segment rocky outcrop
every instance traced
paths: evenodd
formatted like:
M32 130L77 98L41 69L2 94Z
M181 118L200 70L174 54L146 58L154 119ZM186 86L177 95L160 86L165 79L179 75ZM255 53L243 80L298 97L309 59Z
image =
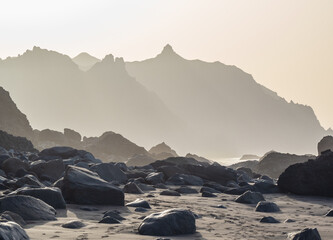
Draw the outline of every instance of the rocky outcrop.
M137 154L149 155L147 151L142 147L140 147L125 138L121 135L113 132L106 132L99 137L95 138L84 138L83 145L84 149L92 153L97 157L104 160L109 161L114 161L118 162L121 161L125 161L129 158Z
M8 92L1 87L0 88L0 130L2 130L6 132L15 136L18 136L25 137L31 140L33 135L32 129L28 120L26 116L18 109L16 105L11 98Z
M333 152L327 151L321 155L314 160L310 160L306 162L302 163L295 164L287 168L280 176L278 180L278 185L279 189L283 192L288 192L301 195L312 195L325 196L332 197L333 195L332 188L333 190L333 180L332 176L333 168Z
M14 149L12 150L31 152L36 152L36 150L31 142L24 137L17 137L0 130L0 147L2 147L6 149L7 150Z
M318 151L318 155L319 155L323 152L328 150L333 151L333 137L331 136L325 136L325 137L321 139L317 146Z

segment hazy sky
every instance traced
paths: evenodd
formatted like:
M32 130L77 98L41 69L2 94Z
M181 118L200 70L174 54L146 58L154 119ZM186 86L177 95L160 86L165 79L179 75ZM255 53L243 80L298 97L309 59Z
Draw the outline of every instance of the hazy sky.
M179 54L188 59L200 59L208 61L217 61L236 66L253 75L256 81L277 92L288 100L311 105L323 126L327 128L333 125L333 0L327 0L218 0L133 0L63 1L65 0L49 1L42 0L36 1L10 1L0 0L0 57L15 56L35 45L54 50L73 56L85 51L100 58L109 53L124 57L126 61L140 60L154 56L161 51L165 43L170 43Z

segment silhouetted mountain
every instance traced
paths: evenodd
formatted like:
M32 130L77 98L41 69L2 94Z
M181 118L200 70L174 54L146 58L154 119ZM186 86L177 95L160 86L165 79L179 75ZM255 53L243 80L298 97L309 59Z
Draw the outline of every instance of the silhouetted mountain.
M155 93L150 92L133 78L127 74L124 61L120 58L115 58L111 55L106 56L102 61L97 63L87 72L81 71L75 63L67 56L54 52L34 47L32 51L28 50L21 56L6 59L0 62L0 84L8 88L19 107L28 114L31 122L40 129L49 129L60 130L66 127L77 130L85 136L95 136L101 134L109 129L123 134L138 143L148 145L161 141L166 137L176 134L181 126L180 120L172 113L168 109Z
M187 60L175 53L171 46L167 45L160 54L153 58L138 62L129 62L125 64L129 73L150 90L155 92L169 108L174 113L187 123L187 128L181 137L170 140L178 149L190 149L205 156L240 155L244 152L253 152L261 154L272 148L282 151L300 153L315 152L315 145L325 133L311 107L289 102L279 96L274 92L257 83L252 76L234 66L230 66L217 62L210 63L198 60Z
M94 154L94 156L106 161L125 162L131 157L135 155L150 155L143 147L140 147L130 141L119 134L112 132L106 132L99 137L92 137L83 139L83 148L88 151Z
M102 61L101 60L88 54L88 53L83 52L76 56L77 57L72 58L73 62L76 63L81 70L85 71L89 70L92 66L98 62Z
M2 130L6 132L15 136L19 136L26 137L26 138L31 139L33 135L32 129L28 120L26 116L18 109L16 105L11 98L8 92L1 87L0 88L0 130Z
M149 153L157 160L161 160L166 159L170 157L178 157L178 155L175 150L171 149L171 147L166 144L164 143L166 142L163 142L153 147L149 150Z

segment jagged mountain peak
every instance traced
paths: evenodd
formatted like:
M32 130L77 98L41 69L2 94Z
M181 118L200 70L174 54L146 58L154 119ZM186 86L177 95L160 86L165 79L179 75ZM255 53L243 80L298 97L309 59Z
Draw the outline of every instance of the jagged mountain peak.
M182 60L182 57L175 52L173 48L170 44L167 44L163 49L161 53L157 55L157 57L162 58L181 58Z

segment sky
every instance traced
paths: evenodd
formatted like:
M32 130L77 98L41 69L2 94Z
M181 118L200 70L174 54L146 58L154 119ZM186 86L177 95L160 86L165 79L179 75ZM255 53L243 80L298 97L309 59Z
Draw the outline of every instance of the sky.
M332 95L333 81L333 0L327 0L227 0L123 0L119 1L107 0L88 1L68 0L47 1L43 0L19 1L14 0L10 1L0 0L0 59L21 54L34 46L38 46L63 53L73 57L83 51L102 59L108 53L121 57L128 61L141 60L156 56L167 43L171 44L176 52L187 59L199 59L212 62L219 61L229 65L235 65L252 75L256 81L276 92L287 100L309 105L313 108L323 127L333 127L333 99Z

